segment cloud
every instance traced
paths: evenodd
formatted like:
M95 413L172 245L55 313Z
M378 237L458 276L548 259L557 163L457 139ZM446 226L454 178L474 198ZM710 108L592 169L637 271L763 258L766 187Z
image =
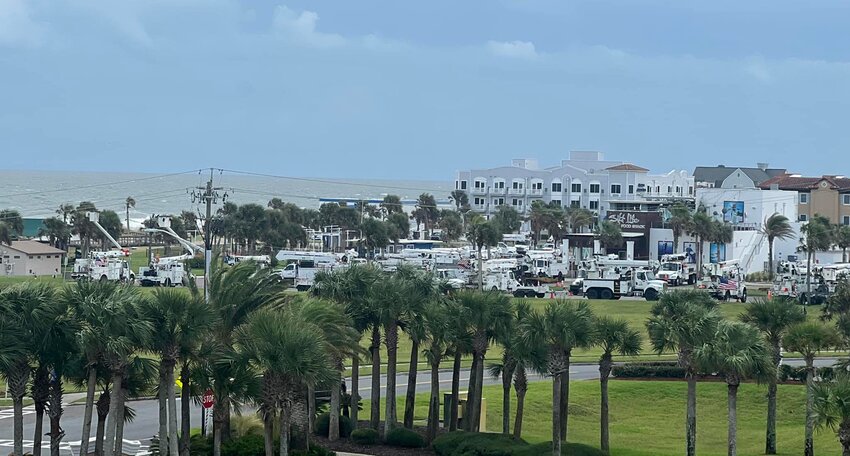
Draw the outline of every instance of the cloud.
M532 59L538 57L534 44L531 42L515 40L517 41L504 42L494 41L490 40L487 44L488 50L494 55L502 57L517 58Z
M299 14L285 6L281 5L276 8L274 15L273 23L276 31L284 35L290 39L304 45L324 48L331 47L336 47L346 44L345 38L337 34L323 33L316 30L319 19L319 15L312 11L303 11Z
M33 20L30 12L24 0L0 0L0 45L20 45L33 46L41 43L45 30L42 25Z
M763 59L759 58L753 58L745 65L745 72L757 80L764 83L769 83L773 80L772 75L767 65Z

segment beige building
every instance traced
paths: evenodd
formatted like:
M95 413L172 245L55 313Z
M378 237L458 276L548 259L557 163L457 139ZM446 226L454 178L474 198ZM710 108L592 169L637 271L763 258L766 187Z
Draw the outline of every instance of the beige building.
M24 241L13 241L11 246L0 243L0 276L46 276L61 275L62 257L66 253L47 244L26 240Z
M806 177L787 175L777 176L762 182L758 187L765 189L791 190L797 192L798 218L799 222L807 222L816 214L827 217L833 223L837 224L850 225L850 178L838 176Z

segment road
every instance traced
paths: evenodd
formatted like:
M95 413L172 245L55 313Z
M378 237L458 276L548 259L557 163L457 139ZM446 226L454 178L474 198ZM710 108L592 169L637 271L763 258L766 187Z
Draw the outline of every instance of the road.
M135 410L136 418L125 426L125 439L147 441L158 432L158 401L149 399L129 402L128 405ZM62 419L63 427L66 433L65 441L76 441L80 439L84 406L80 404L68 404ZM577 381L598 379L598 366L594 364L572 364L570 372L571 380ZM0 440L12 439L12 417L11 410L0 411ZM430 371L420 370L417 378L416 393L426 393L430 391ZM25 408L24 425L24 435L28 437L32 436L35 418L32 406ZM369 400L371 388L371 376L360 378L360 395L363 400ZM396 376L396 393L399 398L406 393L407 383L407 372ZM440 390L445 391L450 390L452 374L450 370L440 371ZM199 427L201 412L199 406L192 404L192 427ZM816 367L830 366L836 362L836 358L821 358L816 360ZM463 369L461 377L461 390L465 390L468 383L468 369ZM501 385L501 380L485 375L484 385ZM386 396L386 375L381 375L381 398ZM790 359L783 362L797 367L803 365L802 359ZM529 382L546 380L543 376L529 373ZM44 423L45 432L49 431L49 422L45 418ZM69 397L77 398L81 395L69 395ZM350 390L350 378L346 385Z

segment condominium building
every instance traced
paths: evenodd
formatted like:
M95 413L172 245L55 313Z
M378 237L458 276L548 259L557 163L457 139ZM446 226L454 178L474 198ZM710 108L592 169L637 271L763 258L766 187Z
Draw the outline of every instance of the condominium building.
M797 205L798 221L807 223L815 214L827 217L833 223L837 224L850 225L850 178L832 175L826 175L819 177L805 177L797 175L784 174L762 182L759 187L766 190L770 189L789 190L797 192Z
M455 187L468 193L472 210L489 217L501 205L511 206L521 213L527 212L535 200L566 206L586 208L603 217L608 210L655 211L661 206L678 200L692 204L694 200L694 179L685 171L674 171L664 174L650 174L646 168L621 161L605 160L602 152L572 151L568 159L561 161L559 165L541 169L535 159L514 159L510 166L470 170L458 172Z

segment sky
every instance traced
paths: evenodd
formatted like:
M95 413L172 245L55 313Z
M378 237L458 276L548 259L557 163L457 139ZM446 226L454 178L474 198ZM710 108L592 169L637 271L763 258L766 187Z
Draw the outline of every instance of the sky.
M850 45L850 1L718 0L697 2L676 0L433 0L425 2L362 0L253 0L0 0L0 167L10 169L171 172L211 166L292 176L452 180L457 170L502 166L514 158L536 158L544 166L556 164L573 150L599 150L609 159L633 162L657 172L719 164L751 166L760 161L808 175L850 174Z

